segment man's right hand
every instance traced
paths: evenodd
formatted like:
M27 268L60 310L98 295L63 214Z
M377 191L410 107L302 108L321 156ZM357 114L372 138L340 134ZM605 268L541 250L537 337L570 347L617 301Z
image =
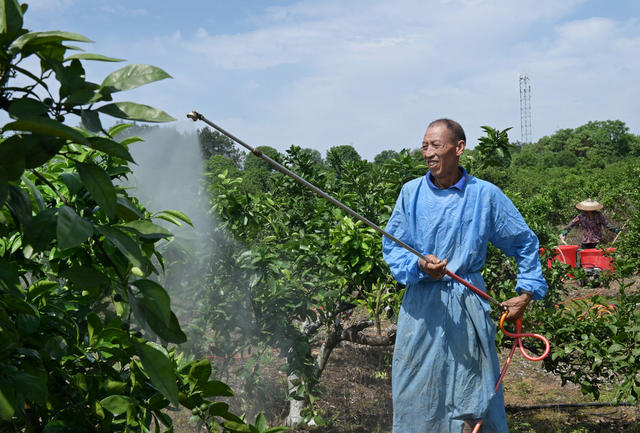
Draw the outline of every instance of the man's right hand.
M447 259L441 260L433 255L426 255L426 260L420 257L418 261L418 266L433 279L441 279L444 277L446 269Z

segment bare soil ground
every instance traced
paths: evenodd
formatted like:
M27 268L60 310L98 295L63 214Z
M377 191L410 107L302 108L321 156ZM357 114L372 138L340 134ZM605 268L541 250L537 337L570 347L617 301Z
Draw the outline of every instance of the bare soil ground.
M390 433L392 428L391 373L392 347L370 347L344 342L333 352L319 385L321 394L316 404L327 424L322 426L296 428L290 433ZM578 386L571 384L562 385L559 378L545 371L540 363L527 361L517 351L503 382L510 429L511 433L640 433L640 408L636 406L602 407L578 407L526 410L530 405L588 403L594 401L582 395ZM287 407L283 400L286 383L284 375L273 366L264 371L261 378L262 389L259 399L270 425L283 425L287 412ZM618 288L613 286L603 291L597 287L580 287L575 283L570 290L570 297L588 296L600 292L613 297L618 294ZM197 432L196 425L186 422L190 414L180 413L175 416L176 432ZM613 392L604 392L600 397L600 402L613 401ZM508 349L500 353L501 365L508 354ZM634 290L638 289L639 283L635 281Z
M544 371L540 364L528 361L516 354L503 382L510 428L512 432L541 433L576 433L581 432L614 433L640 433L640 409L636 407L605 407L532 410L517 410L522 407L553 403L580 403L593 401L583 396L577 386L570 384L562 386L560 379ZM391 433L392 404L391 399L391 348L380 349L363 347L345 342L334 354L322 381L323 394L317 404L332 421L328 426L298 429L294 432L335 433ZM509 351L502 351L501 362L507 357Z

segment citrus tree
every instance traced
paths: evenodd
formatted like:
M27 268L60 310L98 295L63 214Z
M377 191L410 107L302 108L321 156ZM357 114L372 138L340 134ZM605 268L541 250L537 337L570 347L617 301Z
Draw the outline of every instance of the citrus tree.
M513 173L514 181L506 191L537 235L544 251L541 257L544 274L550 289L543 299L533 303L524 318L524 329L544 334L551 342L551 355L544 360L545 368L567 382L578 384L584 393L599 399L603 389L615 388L615 399L637 401L640 396L640 374L638 360L640 356L640 313L638 309L640 296L634 286L638 270L637 240L640 202L635 182L640 165L640 161L636 158L610 164L603 168L594 167L577 170L560 170L556 167L538 168L536 172L520 168ZM616 244L610 244L613 237L604 240L602 247L613 246L618 250L614 253L615 271L610 274L602 272L595 282L588 280L584 270L580 268L573 269L556 261L549 267L546 262L555 256L559 232L575 214L576 197L595 197L604 204L607 215L618 227L624 227ZM517 270L513 261L494 249L490 249L484 273L488 288L495 291L499 300L510 297ZM613 295L593 297L575 294L578 282L596 284ZM542 346L534 340L524 342L530 350L541 353ZM499 344L512 344L504 338L499 334Z
M242 336L244 343L256 347L261 343L276 349L286 360L291 402L289 421L293 424L314 412L301 409L305 402L312 403L314 389L334 348L344 340L369 345L388 345L394 342L394 333L383 334L381 322L396 311L401 294L382 259L380 235L374 230L344 214L341 210L281 173L262 171L263 190L252 188L253 167L238 172L224 171L209 174L212 207L224 230L234 238L229 255L212 270L202 311L209 322L205 327L235 330L227 335L219 335L210 345L219 355L223 348L242 349L238 337ZM287 167L369 219L383 225L390 215L402 183L425 172L424 162L407 151L379 165L360 160L342 161L339 174L330 166L321 165L310 153L293 145L285 155L275 156ZM356 322L345 320L358 304L364 305L372 315ZM362 332L376 324L376 332ZM218 242L219 247L231 244Z
M376 322L381 312L397 312L400 292L380 258L380 235L363 224L352 219L282 174L264 169L260 174L262 189L255 189L248 180L254 175L246 170L230 170L218 162L219 172L209 173L212 209L236 243L228 249L235 260L227 260L211 274L218 276L209 289L211 297L207 299L209 318L228 324L231 311L240 306L250 313L242 316L242 323L232 326L236 336L260 336L248 344L262 342L277 348L286 359L292 399L313 399L313 387L319 380L332 349L345 340L370 344L390 344L392 339L367 337L362 331ZM636 260L632 245L637 236L637 189L631 184L637 177L637 160L601 167L580 168L565 164L545 166L524 164L511 156L519 151L508 142L507 131L484 127L486 134L478 147L466 155L463 165L471 167L471 173L498 183L513 201L541 242L543 270L550 288L546 298L533 304L525 318L525 328L548 335L554 350L545 362L545 367L561 376L563 380L583 384L583 392L597 395L604 384L616 386L619 398L637 398L637 325L637 295L624 291ZM615 220L629 221L618 245L627 257L618 259L616 273L603 281L606 285L616 280L622 292L605 318L596 310L585 313L585 306L568 310L558 306L570 295L571 287L566 284L568 272L580 273L556 263L551 269L545 265L553 255L562 226L574 216L575 197L593 196L605 203ZM284 155L273 156L295 172L368 218L384 227L402 183L424 174L426 169L419 156L406 151L373 165L361 160L344 161L338 168L310 161L295 145ZM489 288L497 299L505 300L513 296L518 271L515 262L491 246L483 274ZM372 317L354 324L343 319L358 303L366 306ZM230 333L211 343L211 347L241 348L239 344L219 344L234 338ZM499 332L497 344L508 344ZM530 350L537 351L541 348L527 341ZM560 147L554 153L566 151Z
M215 398L232 395L228 385L210 378L211 368L208 361L188 360L175 348L186 338L171 307L168 293L153 277L162 272L163 258L156 247L172 235L154 221L160 218L189 223L187 216L173 210L150 214L140 202L119 184L127 176L132 158L127 148L137 137L118 142L112 138L128 126L123 123L107 129L102 123L104 116L147 122L166 122L174 119L162 110L132 102L114 102L117 93L170 77L156 66L133 64L114 71L99 84L86 80L83 61L119 61L102 55L84 52L73 45L90 42L85 36L61 31L30 32L23 27L23 15L28 7L13 0L0 0L0 108L9 120L1 127L0 150L0 431L50 432L59 431L146 431L173 428L167 409L187 406L214 432L223 423L225 431L266 431L266 426L250 426L228 411L227 404Z

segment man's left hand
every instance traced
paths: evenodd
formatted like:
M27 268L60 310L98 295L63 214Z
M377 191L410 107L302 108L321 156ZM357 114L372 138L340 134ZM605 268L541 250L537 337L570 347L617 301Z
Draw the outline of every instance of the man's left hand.
M508 307L508 314L506 320L509 321L515 321L522 317L532 297L529 293L525 293L515 297L503 302L504 306Z

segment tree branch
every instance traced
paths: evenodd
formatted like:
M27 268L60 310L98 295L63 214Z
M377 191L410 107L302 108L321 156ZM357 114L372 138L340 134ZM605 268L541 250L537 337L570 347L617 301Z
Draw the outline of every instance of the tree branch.
M31 172L39 179L52 189L54 192L58 197L65 205L69 206L69 202L67 200L56 188L52 183L34 169L30 169Z
M396 330L395 326L388 329L385 335L382 334L378 335L369 335L362 333L363 330L373 325L373 321L365 321L343 330L340 334L340 341L349 341L355 343L371 346L389 346L395 344Z
M94 235L93 238L101 252L103 253L106 259L113 268L120 281L121 284L126 287L127 285L127 281L118 268L115 262L111 258L105 249L103 244L98 237Z
M318 381L324 369L332 351L336 347L343 341L348 341L359 344L370 346L390 346L395 343L396 331L395 325L389 328L384 335L369 335L361 333L363 330L373 325L373 321L363 321L344 330L337 321L333 330L329 332L320 348L315 360L315 374Z

